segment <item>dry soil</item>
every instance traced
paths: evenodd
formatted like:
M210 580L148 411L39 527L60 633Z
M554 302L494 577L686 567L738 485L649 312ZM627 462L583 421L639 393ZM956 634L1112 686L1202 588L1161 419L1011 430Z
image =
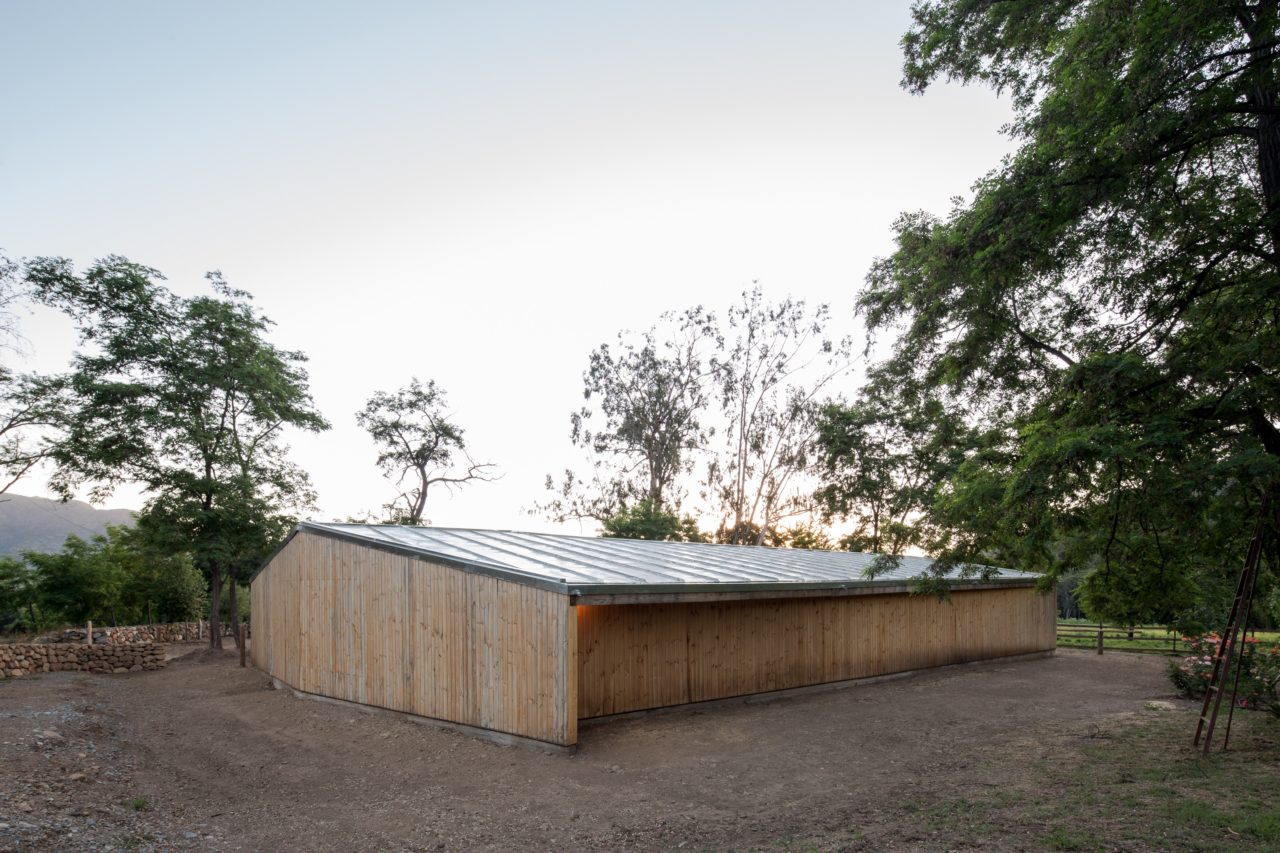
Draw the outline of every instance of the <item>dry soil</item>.
M0 682L0 850L206 849L297 850L946 849L958 843L922 817L933 803L954 802L967 791L1020 790L1019 775L1051 761L1064 742L1141 713L1151 700L1172 700L1160 658L1063 652L1055 657L948 668L886 682L771 701L686 709L584 726L576 755L500 745L398 718L304 699L273 688L264 673L237 667L233 654L196 651L172 661L163 671L112 676L58 673ZM1046 828L1031 817L1007 819L996 834L973 842L985 849L1043 849Z

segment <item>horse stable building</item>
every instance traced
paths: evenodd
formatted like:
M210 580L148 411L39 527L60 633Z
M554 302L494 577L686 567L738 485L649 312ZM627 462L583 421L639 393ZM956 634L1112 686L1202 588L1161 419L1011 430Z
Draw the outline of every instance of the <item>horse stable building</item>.
M954 580L949 600L910 594L909 581L931 565L927 558L903 557L895 569L867 580L872 554L421 527L302 523L252 580L253 665L297 691L564 746L577 743L579 721L629 712L843 682L933 667L1054 650L1056 601L1035 589L1036 575L1004 569L989 580Z

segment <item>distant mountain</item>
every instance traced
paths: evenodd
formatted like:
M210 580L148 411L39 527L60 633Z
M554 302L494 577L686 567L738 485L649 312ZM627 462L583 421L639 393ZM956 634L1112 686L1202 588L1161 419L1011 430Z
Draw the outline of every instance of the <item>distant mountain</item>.
M48 552L61 550L67 536L73 534L86 539L103 532L107 525L130 525L134 523L133 511L125 509L97 509L85 502L75 501L64 503L44 498L7 494L0 495L0 555L13 555L25 550Z

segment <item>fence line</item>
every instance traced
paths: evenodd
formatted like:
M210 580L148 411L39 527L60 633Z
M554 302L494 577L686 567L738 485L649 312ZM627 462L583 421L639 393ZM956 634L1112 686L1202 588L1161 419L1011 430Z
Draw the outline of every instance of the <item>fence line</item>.
M1186 653L1187 645L1183 640L1181 633L1163 626L1118 626L1101 624L1095 625L1059 622L1056 626L1057 646L1071 648L1094 648L1100 656L1107 648L1107 640L1113 641L1110 647L1113 651L1121 651L1130 653L1157 654L1174 656ZM1145 636L1142 632L1160 632L1161 636ZM1181 642L1182 652L1178 651Z

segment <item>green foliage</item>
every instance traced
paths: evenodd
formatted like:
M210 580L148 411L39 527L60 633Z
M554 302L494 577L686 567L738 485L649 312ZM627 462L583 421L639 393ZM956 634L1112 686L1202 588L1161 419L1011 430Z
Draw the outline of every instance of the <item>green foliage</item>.
M871 383L864 389L861 398L851 405L829 404L822 409L818 422L817 449L823 484L814 495L827 518L852 519L856 527L840 541L843 549L900 556L910 547L929 548L937 543L928 513L940 484L952 475L971 439L962 419L939 400L915 388Z
M472 481L490 481L493 464L474 462L468 453L463 430L451 420L447 408L445 392L432 379L424 386L415 376L408 387L392 393L377 391L355 417L358 424L369 432L379 451L377 464L387 478L394 481L400 491L396 499L383 507L387 514L386 523L415 525L422 524L429 488L438 485L450 491Z
M91 499L101 500L122 482L139 483L151 496L140 523L151 542L188 552L212 581L211 620L217 621L222 579L244 574L270 551L291 522L290 512L313 503L307 475L287 460L281 433L287 428L318 432L328 425L312 407L301 353L282 350L265 339L272 323L252 306L249 294L229 287L218 273L209 273L214 295L182 298L163 287L160 273L116 256L97 261L81 276L63 259L38 259L27 264L26 278L40 299L63 310L78 323L82 344L62 396L68 414L64 434L51 451L58 468L50 484L66 497L89 483Z
M129 571L123 595L130 623L156 622L161 623L190 621L201 617L208 605L208 591L204 576L195 565L189 552L165 553L144 539L145 533L129 531L119 546L124 553L122 557L128 561ZM108 528L110 538L122 528Z
M223 599L222 614L224 620L234 623L238 617L240 622L251 622L251 589L247 583L236 583L236 599L237 605L234 613L231 607L229 598Z
M927 0L914 6L903 85L922 93L936 78L987 83L1011 95L1017 113L1007 130L1019 147L944 217L912 212L897 220L897 251L874 265L858 304L872 330L897 334L893 355L872 372L872 386L921 388L920 403L937 399L970 427L953 472L924 508L936 551L957 565L1000 563L1055 574L1082 567L1092 614L1122 621L1200 607L1204 595L1237 569L1261 500L1280 484L1280 187L1277 61L1280 29L1274 4L1068 2ZM912 439L917 448L939 438L945 424ZM1266 560L1278 562L1274 542Z
M677 314L663 314L661 323L635 338L619 333L615 345L603 344L592 351L583 377L585 406L571 415L571 441L591 454L591 469L586 481L569 469L558 486L549 475L545 486L557 496L539 509L554 519L591 518L603 521L647 501L654 512L678 511L686 491L679 480L692 471L696 453L704 448L709 436L705 413L711 397L711 352L717 345L719 334L714 316L699 307Z
M1153 560L1145 562L1136 558L1114 564L1108 569L1094 571L1085 576L1076 591L1080 605L1091 620L1126 625L1158 624L1175 626L1181 629L1187 626L1179 622L1203 598L1195 577L1175 564Z
M835 550L835 547L824 529L813 523L801 523L776 532L770 544L780 547L814 550Z
M23 556L29 567L26 578L28 595L33 594L45 621L81 623L90 620L103 624L134 624L185 621L198 617L208 602L204 579L187 553L169 554L155 548L141 529L111 525L104 534L87 540L71 535L60 553L45 554L28 552Z
M0 630L14 631L37 632L46 624L40 604L40 596L36 573L22 560L11 557L0 557Z
M28 552L22 556L33 567L39 579L40 600L44 611L57 614L65 621L80 623L90 620L112 624L128 624L128 619L121 620L122 593L127 577L127 568L107 549L105 541L89 542L75 535L69 536L61 552L46 554Z
M764 534L764 530L761 526L750 521L742 521L735 525L722 521L712 536L712 541L718 544L762 545L769 539Z
M642 500L634 505L623 509L602 522L603 530L600 536L607 538L694 542L704 542L707 538L698 530L696 521L691 517L680 517L674 513L657 508L650 500Z

